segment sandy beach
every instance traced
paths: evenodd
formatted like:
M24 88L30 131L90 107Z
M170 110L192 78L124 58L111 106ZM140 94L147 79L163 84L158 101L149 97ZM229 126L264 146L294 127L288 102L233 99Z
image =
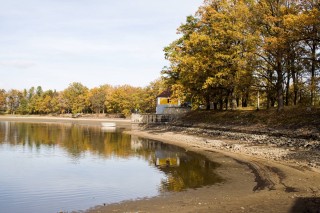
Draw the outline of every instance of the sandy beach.
M224 182L216 185L195 189L190 189L185 191L172 193L165 193L157 197L151 198L142 198L138 200L126 201L119 203L93 207L86 211L95 213L102 212L320 212L320 174L319 169L315 167L311 167L304 163L299 164L296 159L293 161L281 160L281 158L274 159L266 158L267 155L251 154L245 151L246 149L230 149L220 148L230 146L235 147L243 142L231 140L173 131L164 131L151 129L145 130L134 129L126 131L126 134L157 140L183 147L187 151L191 151L199 153L205 156L210 160L220 163L221 165L216 172L224 178ZM70 122L78 124L95 125L99 125L103 122L117 122L117 124L129 127L131 121L120 119L68 118L63 118L35 116L0 116L0 121L31 122L60 122L58 123ZM271 150L275 147L269 147Z

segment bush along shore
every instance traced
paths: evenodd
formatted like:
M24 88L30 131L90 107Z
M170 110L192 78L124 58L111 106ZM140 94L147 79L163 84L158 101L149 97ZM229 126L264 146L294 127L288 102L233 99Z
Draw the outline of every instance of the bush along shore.
M201 138L202 143L201 146L210 147L217 149L279 161L284 161L296 164L302 166L306 166L314 168L320 168L320 123L320 116L319 109L312 110L314 111L290 109L279 114L275 111L265 111L259 112L255 111L221 112L207 112L203 111L190 113L183 117L170 123L159 125L148 125L143 127L144 130L159 132L167 131L179 133L195 135Z

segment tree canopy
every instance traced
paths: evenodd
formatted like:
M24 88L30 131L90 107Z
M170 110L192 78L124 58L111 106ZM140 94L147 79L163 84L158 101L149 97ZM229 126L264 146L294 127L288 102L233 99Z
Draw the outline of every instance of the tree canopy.
M206 104L208 110L211 104L221 109L230 107L234 110L242 101L242 106L247 106L251 96L259 91L265 96L266 107L277 105L278 110L282 110L285 105L302 103L312 105L319 104L318 94L319 90L319 74L320 62L319 58L320 24L319 2L315 1L263 0L256 1L246 0L206 0L194 16L188 16L185 23L178 28L178 34L182 35L164 49L166 58L170 62L170 66L163 69L162 74L177 96L183 99L191 101L196 105Z

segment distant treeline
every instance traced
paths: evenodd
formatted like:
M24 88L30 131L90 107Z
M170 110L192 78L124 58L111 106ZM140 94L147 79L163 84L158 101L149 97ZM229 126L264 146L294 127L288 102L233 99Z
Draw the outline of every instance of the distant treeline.
M171 65L163 69L163 75L174 92L175 96L181 99L204 104L209 108L222 109L230 108L234 109L238 106L245 107L256 102L259 94L264 108L276 107L281 110L287 105L307 105L312 106L319 105L320 39L320 2L316 0L302 0L298 1L286 0L205 0L195 15L187 17L187 21L178 28L178 33L182 36L165 48L165 54Z
M74 114L79 113L119 113L127 116L133 112L137 111L142 112L154 112L156 107L156 98L163 90L163 85L161 80L152 81L147 87L135 87L127 85L120 86L102 85L102 86L90 89L80 83L76 82L70 84L69 87L62 91L50 90L43 91L41 86L25 89L21 91L14 89L8 91L0 90L0 112L15 114L59 114L70 113Z

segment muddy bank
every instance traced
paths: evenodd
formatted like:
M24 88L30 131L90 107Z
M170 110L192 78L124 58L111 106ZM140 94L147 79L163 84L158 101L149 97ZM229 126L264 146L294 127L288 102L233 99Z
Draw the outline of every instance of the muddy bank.
M220 162L222 166L218 172L222 177L226 178L226 183L219 185L215 185L195 190L188 190L177 193L169 193L158 197L133 201L127 201L117 204L102 206L89 210L89 212L203 212L320 212L320 174L317 169L304 165L299 165L294 162L287 161L280 157L276 160L268 158L270 147L257 146L257 147L248 145L248 154L241 148L233 148L242 145L242 141L214 137L197 133L192 134L186 130L176 130L160 127L141 130L133 130L127 133L130 134L161 141L183 147L187 150L198 152L211 160ZM257 149L256 154L249 153L249 148ZM274 151L280 155L285 156L281 151ZM220 154L218 158L216 153Z

